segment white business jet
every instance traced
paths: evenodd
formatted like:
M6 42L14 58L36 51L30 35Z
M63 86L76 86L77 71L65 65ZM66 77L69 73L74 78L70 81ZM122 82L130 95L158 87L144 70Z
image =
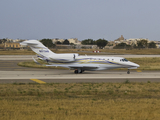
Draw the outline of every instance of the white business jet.
M128 68L127 74L130 74L130 69L138 69L136 68L140 66L138 64L131 62L124 58L120 57L109 57L97 56L99 57L91 56L78 56L80 55L76 53L62 54L57 54L53 52L46 47L40 42L36 40L29 40L19 43L22 45L26 45L30 47L36 54L37 52L37 57L42 60L47 62L49 64L45 66L56 66L68 68L76 71L73 72L76 73L81 73L85 71L89 71L102 70L109 69L124 68ZM37 63L38 63L34 58L32 59Z

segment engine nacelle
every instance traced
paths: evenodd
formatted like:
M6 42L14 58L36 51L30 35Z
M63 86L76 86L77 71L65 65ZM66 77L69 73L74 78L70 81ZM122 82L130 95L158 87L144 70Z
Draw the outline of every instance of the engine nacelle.
M59 62L71 62L75 61L76 57L80 55L76 53L70 53L68 54L56 54L53 56L49 57L52 61Z

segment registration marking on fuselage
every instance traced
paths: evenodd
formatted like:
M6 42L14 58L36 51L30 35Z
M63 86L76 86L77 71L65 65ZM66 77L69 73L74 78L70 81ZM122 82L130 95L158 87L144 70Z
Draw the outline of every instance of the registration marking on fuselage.
M46 82L36 79L29 79L31 80L41 84L45 84Z

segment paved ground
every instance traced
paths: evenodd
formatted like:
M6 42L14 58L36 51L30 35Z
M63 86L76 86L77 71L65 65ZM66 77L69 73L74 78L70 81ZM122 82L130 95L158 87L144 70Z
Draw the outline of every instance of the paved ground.
M32 57L35 57L37 55L0 55L0 60L32 60ZM160 55L87 55L90 56L100 56L107 57L111 56L118 57L131 58L135 58L150 57L160 57Z
M137 72L136 70L131 70L131 74L127 74L126 72L128 71L118 71L112 70L106 71L108 70L102 71L87 71L81 74L74 74L73 71L68 70L50 69L46 69L30 68L17 66L17 63L21 61L24 61L24 57L30 59L28 58L32 56L17 56L17 59L15 60L14 56L0 56L0 83L31 83L36 82L40 83L47 82L65 83L69 83L94 82L124 82L127 80L131 81L132 82L145 82L149 81L154 82L159 82L160 80L160 71L141 71Z
M23 67L16 65L20 62L26 61L24 60L0 60L0 71L43 71L44 70L44 71L48 69L40 69L35 68ZM29 61L31 60L26 60Z
M149 81L154 82L159 82L160 80L160 75L159 73L160 71L145 71L139 72L135 71L131 71L131 74L127 74L126 71L101 71L85 72L82 74L74 74L73 71L67 70L59 70L53 69L51 70L46 69L42 70L37 70L29 71L31 70L19 71L0 71L0 83L13 83L18 82L23 83L34 82L30 79L37 79L46 82L51 82L68 83L75 82L73 83L88 82L123 82L127 80L137 82L145 82Z

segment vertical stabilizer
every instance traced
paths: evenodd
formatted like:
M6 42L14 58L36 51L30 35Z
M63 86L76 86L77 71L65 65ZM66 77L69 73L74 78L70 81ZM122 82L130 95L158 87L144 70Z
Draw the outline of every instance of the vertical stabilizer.
M30 47L33 51L39 55L39 56L48 58L50 56L54 55L55 53L50 50L46 47L40 42L36 40L26 40L28 41L24 41L19 44L24 45L26 45Z

